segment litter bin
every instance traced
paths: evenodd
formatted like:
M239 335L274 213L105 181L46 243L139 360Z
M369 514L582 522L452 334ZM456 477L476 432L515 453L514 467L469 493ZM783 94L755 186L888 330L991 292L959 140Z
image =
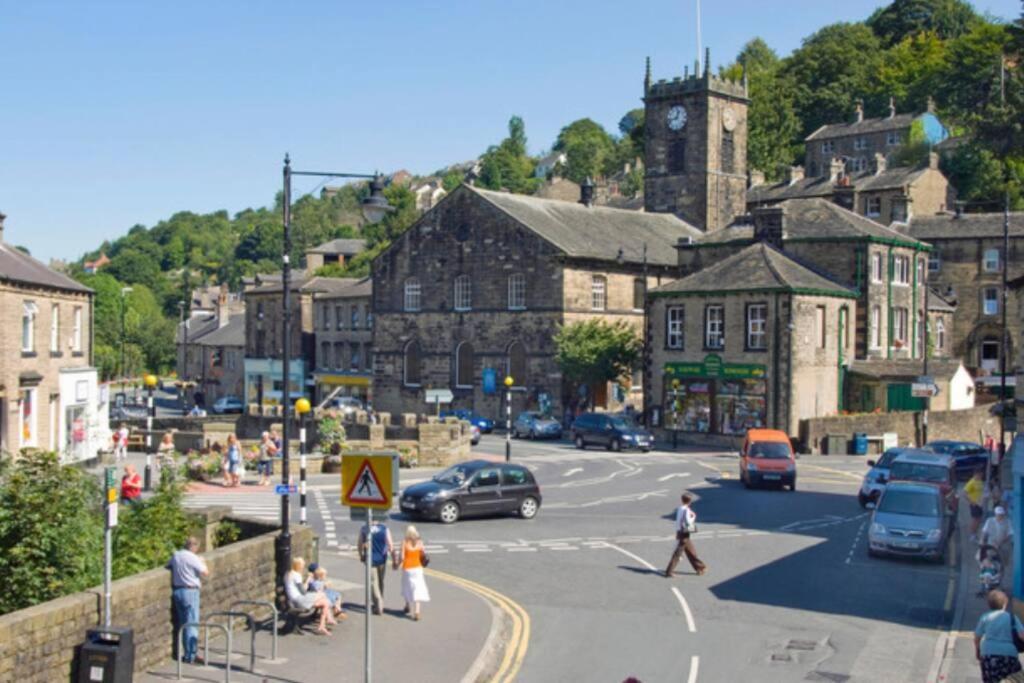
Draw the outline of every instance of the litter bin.
M848 441L845 435L829 434L825 438L825 453L829 455L846 454L847 450Z
M853 436L853 453L856 455L867 455L868 451L868 438L866 433L855 433Z
M80 651L77 683L131 683L133 674L134 656L133 630L128 627L113 627L106 628L87 629L86 640Z

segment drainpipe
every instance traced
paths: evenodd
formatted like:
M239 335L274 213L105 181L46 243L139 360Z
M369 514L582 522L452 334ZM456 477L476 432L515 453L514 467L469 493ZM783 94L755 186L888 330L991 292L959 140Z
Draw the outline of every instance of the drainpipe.
M916 353L918 337L917 326L917 313L918 309L917 305L918 295L917 297L918 279L918 261L919 249L915 246L912 261L912 270L913 274L912 281L912 306L911 317L912 345L910 357L914 358ZM927 320L927 311L925 311L925 320Z
M773 398L772 421L774 428L780 429L780 402L781 398L780 369L780 363L781 331L780 296L777 292L774 297L774 311L772 359L772 394Z
M786 431L788 435L791 424L791 400L793 393L793 353L795 326L793 320L794 312L793 314L794 299L792 294L789 295L789 314L787 323L788 331L788 346L787 351L788 373L786 411Z
M893 331L894 314L892 306L892 283L894 266L893 259L893 249L891 244L888 249L888 263L886 288L887 296L887 318L888 322L887 329L887 350L886 355L887 359L892 359Z

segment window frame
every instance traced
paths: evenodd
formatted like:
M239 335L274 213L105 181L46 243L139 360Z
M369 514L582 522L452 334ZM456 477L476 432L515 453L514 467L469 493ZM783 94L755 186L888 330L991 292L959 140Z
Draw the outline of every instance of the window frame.
M982 305L982 315L989 316L995 316L1000 314L1000 291L998 287L983 287L981 291ZM988 305L990 301L994 304L994 309L990 311ZM994 294L993 298L989 299L988 294L992 293Z
M665 331L664 348L668 350L685 350L685 305L671 305L666 307L665 314ZM678 320L673 320L673 313L679 313ZM677 337L677 342L673 343L673 337Z
M83 309L82 305L73 307L73 324L72 347L72 352L76 354L82 353L82 335Z
M410 277L405 280L403 284L403 311L409 313L422 312L422 285L419 279L414 277Z
M646 283L643 277L637 277L633 279L633 310L639 312L645 310L645 303ZM637 306L638 301L640 305Z
M883 348L882 319L882 307L876 304L871 307L870 313L869 349L879 349Z
M359 330L360 313L359 306L353 303L350 307L350 322L352 330Z
M461 274L454 278L453 285L453 309L457 312L467 312L472 310L472 282L471 277L465 274Z
M56 355L60 353L60 305L57 303L51 303L50 350L51 355Z
M38 315L38 305L32 300L23 301L22 319L21 350L22 354L35 354L36 338L35 328Z
M892 338L893 342L900 342L902 348L908 348L909 320L909 310L904 307L893 307L893 323Z
M724 304L706 304L704 312L704 350L724 350L725 346L725 308ZM719 345L711 345L713 333L718 336ZM714 322L719 329L715 332L712 332L712 325ZM713 319L711 315L713 311L717 313L716 319Z
M871 218L877 218L881 216L882 210L882 201L880 196L869 196L865 198L865 216Z
M591 277L591 306L590 310L597 311L604 311L608 310L608 293L607 276L594 274Z
M817 305L815 309L815 347L818 349L826 349L828 340L827 329L827 307L824 305Z
M879 284L884 283L885 276L884 269L884 262L883 253L876 251L871 253L870 264L870 274L871 282Z
M507 309L511 311L516 311L527 310L526 293L526 276L522 273L513 273L508 276L507 283ZM516 302L521 301L521 303Z
M1002 266L1002 256L1000 248L990 248L983 251L982 260L982 270L987 273L996 273L1001 272ZM994 267L990 267L990 255L995 254Z
M404 387L413 388L418 388L422 386L422 353L420 344L415 338L406 343L403 348L402 379ZM410 381L410 350L415 350L416 371L414 381Z
M945 338L946 332L944 320L941 318L936 319L936 338L934 350L943 350L945 346Z
M745 350L758 352L767 350L768 346L768 307L767 302L752 302L745 305ZM759 308L762 314L760 320L755 320L752 313ZM760 332L754 332L753 327L758 321L760 324ZM755 336L760 336L761 342L759 345L754 343Z
M927 268L929 273L936 273L940 271L942 266L942 260L940 251L937 247L933 246L932 250L929 252L927 262Z
M910 284L910 274L911 270L910 257L903 255L898 255L894 254L892 258L892 284L896 285L905 286Z
M454 354L454 384L456 389L474 389L473 381L474 377L473 348L471 342L465 341L461 341L456 346ZM469 357L469 361L470 375L468 384L462 381L466 379L463 375L462 371L463 355L468 353Z

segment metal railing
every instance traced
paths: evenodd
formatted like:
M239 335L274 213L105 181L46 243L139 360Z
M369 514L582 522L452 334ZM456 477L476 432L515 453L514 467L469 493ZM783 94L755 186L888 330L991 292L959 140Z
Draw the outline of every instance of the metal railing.
M234 610L238 607L244 605L260 606L269 608L272 613L272 644L270 661L277 661L278 643L278 632L279 612L274 604L270 601L254 600L240 600L230 604L230 610Z
M224 616L228 616L228 623L227 627L229 632L233 633L233 622L234 618L245 618L250 631L250 650L249 654L250 662L249 669L250 673L255 673L255 642L256 630L254 617L246 612L225 610L223 611L218 611L207 614L208 623L213 617ZM229 645L228 658L233 654Z
M214 628L219 629L224 632L227 643L225 666L225 683L230 683L232 644L232 638L231 631L222 624L207 622L187 622L179 626L177 638L178 647L177 668L177 679L182 680L182 662L184 651L184 645L182 639L185 628L190 627L204 628L204 648L203 663L204 667L209 666L209 629Z

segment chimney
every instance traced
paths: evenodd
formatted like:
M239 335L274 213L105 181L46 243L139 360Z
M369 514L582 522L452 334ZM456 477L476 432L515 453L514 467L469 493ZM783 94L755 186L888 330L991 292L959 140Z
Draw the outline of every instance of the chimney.
M829 167L829 171L830 181L834 183L838 181L845 173L845 163L843 159L838 157L834 157L830 160Z
M858 99L856 102L855 115L855 123L859 123L863 121L864 117L864 104L862 99Z
M761 185L765 184L765 176L763 172L759 170L753 168L749 170L749 186L752 187Z
M0 211L0 242L3 242L3 234L4 222L7 216Z
M873 165L874 175L878 175L885 172L887 169L887 161L885 155L877 152L874 154Z
M930 151L928 157L928 168L935 170L939 168L940 157L938 153L934 151Z
M926 110L929 113L935 113L935 102L933 97L929 96L927 99L927 103Z
M896 113L896 109L893 97L889 97L889 118L891 119L895 117Z
M964 209L964 202L959 200L954 202L955 209L955 213L954 218L959 219L963 217Z
M588 208L592 206L594 202L594 196L595 186L592 179L588 176L580 186L580 198L579 202Z
M222 328L229 322L230 316L230 312L228 304L229 300L229 295L227 283L221 283L217 297L216 314L217 314L218 328Z
M764 242L777 248L781 249L786 236L785 225L785 209L783 206L757 207L751 211L754 227L754 240Z
M790 186L804 179L805 177L804 167L799 165L787 167L787 181Z

